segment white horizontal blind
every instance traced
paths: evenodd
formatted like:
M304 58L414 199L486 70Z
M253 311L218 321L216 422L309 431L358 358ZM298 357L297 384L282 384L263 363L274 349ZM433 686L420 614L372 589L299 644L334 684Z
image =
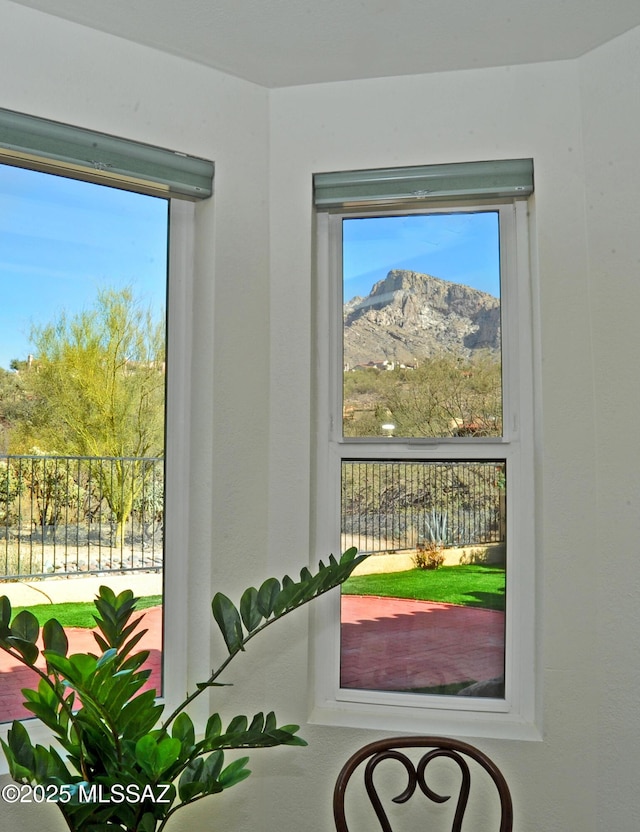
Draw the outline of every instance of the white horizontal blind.
M159 196L197 200L209 198L212 194L214 166L212 162L177 152L0 108L0 162L126 189Z

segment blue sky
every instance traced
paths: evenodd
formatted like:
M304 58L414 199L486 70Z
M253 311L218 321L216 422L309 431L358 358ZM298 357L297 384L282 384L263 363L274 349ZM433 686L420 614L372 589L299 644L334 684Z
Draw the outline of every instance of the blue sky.
M391 269L407 269L470 286L499 298L499 254L498 215L496 211L453 213L348 219L343 221L343 266L345 302L356 296L366 296L375 282L383 279Z
M29 340L30 327L53 322L62 310L72 314L92 305L100 288L132 288L136 296L145 306L150 305L159 316L165 307L168 206L167 200L0 164L0 366L8 370L12 358L24 359L32 350Z
M160 314L165 304L168 207L167 200L0 164L0 367L8 369L13 358L25 359L32 349L28 335L33 325L40 326L54 321L62 310L72 314L92 305L99 289L131 287L138 298ZM499 297L498 221L496 212L456 213L347 219L343 224L343 256L345 301L356 295L363 296L393 268L407 269L462 283Z

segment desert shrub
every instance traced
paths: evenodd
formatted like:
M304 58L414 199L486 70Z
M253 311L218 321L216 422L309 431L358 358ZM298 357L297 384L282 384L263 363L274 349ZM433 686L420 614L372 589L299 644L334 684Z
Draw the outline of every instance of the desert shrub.
M443 565L445 558L441 544L435 541L426 541L418 544L414 560L417 568L428 570L435 570Z

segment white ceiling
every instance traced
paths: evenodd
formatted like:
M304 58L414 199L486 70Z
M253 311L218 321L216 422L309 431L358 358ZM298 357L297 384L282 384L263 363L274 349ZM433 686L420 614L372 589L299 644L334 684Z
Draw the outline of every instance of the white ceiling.
M517 64L574 58L640 24L640 0L11 0L23 5L174 54L178 55L268 87L272 87Z

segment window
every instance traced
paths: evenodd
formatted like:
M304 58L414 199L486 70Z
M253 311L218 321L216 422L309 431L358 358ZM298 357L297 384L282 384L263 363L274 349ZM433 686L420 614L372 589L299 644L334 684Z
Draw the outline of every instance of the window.
M165 617L179 622L186 594L185 571L175 554L184 550L185 495L176 483L188 481L188 425L191 273L194 200L211 196L213 164L180 154L7 111L0 111L0 274L5 302L0 352L1 382L25 388L27 396L15 400L12 420L0 415L0 577L37 576L46 589L46 576L87 572L105 577L111 573L161 575ZM186 674L182 627L170 626L160 635L151 655L164 651L152 682L169 703L182 697ZM121 387L112 387L113 430L101 431L100 384L88 394L92 405L83 406L84 380L74 394L73 383L83 375L82 363L99 340L98 361L85 375L85 380L111 370ZM20 417L19 406L44 399L58 383L63 407L40 407L36 419ZM13 701L3 698L3 685L12 686L11 673L0 673L0 721L16 718ZM48 439L47 448L28 449L29 430ZM27 349L29 324L35 324L37 349L32 355ZM58 362L61 336L74 342ZM42 480L51 492L44 499L36 479ZM105 320L113 339L100 338ZM29 423L21 438L17 431ZM0 409L9 399L1 396Z
M318 615L315 667L316 688L315 720L377 727L475 733L529 732L534 719L532 350L528 243L528 197L534 186L530 160L315 175L318 253L317 300L318 308L317 549L356 547L372 554L336 600L327 602Z

